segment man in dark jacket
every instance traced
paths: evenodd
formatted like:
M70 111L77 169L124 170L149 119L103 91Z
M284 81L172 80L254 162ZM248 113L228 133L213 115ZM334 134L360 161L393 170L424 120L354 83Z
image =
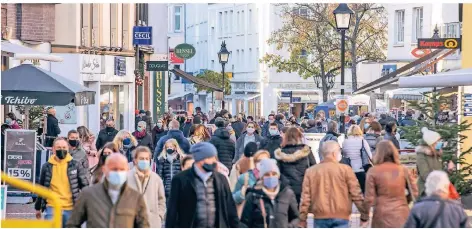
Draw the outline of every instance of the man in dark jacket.
M237 140L241 135L246 126L246 124L242 122L243 118L243 116L242 114L238 114L236 118L236 121L231 124L232 127L235 132L236 138Z
M188 138L189 136L190 130L193 124L193 116L188 116L185 121L183 125L183 126L182 130L185 137Z
M227 179L223 174L216 172L217 160L217 150L212 144L203 142L193 145L190 151L195 161L193 167L178 174L172 179L172 187L167 212L166 222L165 224L166 228L235 228L239 227L239 221L236 208Z
M106 143L111 142L112 142L118 132L119 131L115 129L115 125L113 120L107 120L106 123L106 127L99 132L96 142L96 147L99 151Z
M181 149L186 153L188 153L190 148L190 144L188 140L184 137L183 132L179 130L180 126L180 123L176 120L172 120L169 125L169 130L166 136L161 137L157 143L155 148L154 155L154 161L158 161L157 160L158 155L162 152L164 146L167 140L174 138L178 143Z
M67 136L69 145L69 152L73 159L79 162L82 166L84 168L88 170L89 168L89 164L86 152L85 151L80 143L79 132L73 129L69 131Z
M73 159L69 152L69 144L65 138L58 138L53 142L53 146L52 148L53 154L45 164L41 168L39 184L49 189L53 193L60 197L62 210L62 226L65 227L66 223L70 216L75 204L76 204L82 189L88 186L89 184L87 177L88 171L77 161ZM53 209L51 206L47 206L47 201L41 197L38 197L35 204L36 216L37 219L41 219L41 212L46 210L45 219L52 219L53 213Z
M60 128L59 127L57 118L55 117L56 113L56 110L53 108L49 108L47 112L48 112L47 117L47 127L45 147L51 147L54 140L61 132Z
M270 114L268 117L268 121L264 123L263 128L262 126L262 131L261 136L264 137L268 137L270 136L269 132L270 124L275 123L276 119L275 121L275 116L274 114ZM280 129L279 130L280 132Z
M220 117L215 120L215 125L217 129L211 138L210 143L216 147L218 154L218 159L231 171L232 167L232 163L235 153L235 144L230 138L230 134L226 127L229 124L222 118Z
M416 123L413 119L413 115L411 111L407 111L406 114L405 118L401 121L400 126L412 126L416 125Z
M264 139L262 144L261 145L261 149L265 149L266 150L270 153L271 157L271 158L275 158L274 154L275 150L281 147L282 137L280 136L280 132L278 129L278 125L275 123L271 123L268 130L269 136Z

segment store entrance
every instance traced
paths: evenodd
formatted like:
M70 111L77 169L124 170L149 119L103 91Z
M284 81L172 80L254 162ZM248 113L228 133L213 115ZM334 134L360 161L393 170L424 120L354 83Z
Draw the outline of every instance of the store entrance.
M100 112L101 116L100 129L105 128L105 124L106 120L110 119L115 121L115 128L119 130L124 129L124 118L125 96L125 85L101 85L100 90Z

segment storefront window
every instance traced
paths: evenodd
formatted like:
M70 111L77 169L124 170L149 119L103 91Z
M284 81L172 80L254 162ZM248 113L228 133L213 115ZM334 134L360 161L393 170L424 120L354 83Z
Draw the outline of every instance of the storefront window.
M111 119L115 121L115 125L118 130L124 129L124 111L125 103L124 105L125 95L125 85L102 85L100 91L100 101L101 123L101 128L105 128L105 120Z

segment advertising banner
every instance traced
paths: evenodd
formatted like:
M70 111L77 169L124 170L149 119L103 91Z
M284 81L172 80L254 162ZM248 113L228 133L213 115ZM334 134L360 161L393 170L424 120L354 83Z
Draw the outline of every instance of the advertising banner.
M321 139L327 134L323 133L304 133L305 144L311 147L312 152L316 160L317 164L320 163L319 150L319 146Z

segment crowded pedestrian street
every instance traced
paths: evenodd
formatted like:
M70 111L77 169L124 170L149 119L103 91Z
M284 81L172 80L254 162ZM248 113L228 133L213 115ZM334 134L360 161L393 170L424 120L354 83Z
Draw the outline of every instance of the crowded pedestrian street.
M119 3L10 3L1 3L1 46L2 56L0 109L1 131L1 173L0 212L2 228L472 228L472 3L265 3Z

